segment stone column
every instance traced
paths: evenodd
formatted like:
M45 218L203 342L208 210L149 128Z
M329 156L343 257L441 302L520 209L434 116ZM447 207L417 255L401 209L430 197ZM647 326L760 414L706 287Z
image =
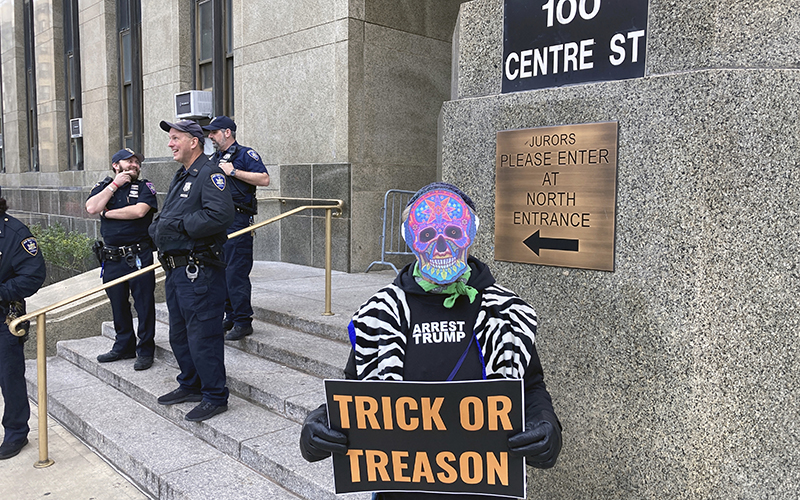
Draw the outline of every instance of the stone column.
M36 74L40 170L41 174L38 179L40 185L54 186L59 184L57 173L68 168L67 161L68 127L65 110L66 104L63 34L63 14L60 1L50 0L34 1L33 15Z
M27 123L26 112L24 49L22 2L15 2L11 0L0 0L0 64L2 64L3 106L3 142L5 153L5 173L2 187L19 186L19 175L12 175L28 169ZM10 194L3 194L10 202L17 201L9 198Z
M456 37L454 96L442 109L442 176L457 184L475 200L482 223L474 254L491 265L498 282L522 294L541 315L537 343L554 405L564 425L564 448L558 464L550 471L529 470L528 499L638 498L643 499L714 498L795 498L800 488L800 439L799 412L800 357L798 353L800 265L800 171L798 167L800 94L800 32L795 5L777 0L759 2L695 0L683 2L649 1L646 72L643 78L502 94L503 0L476 0L462 6ZM617 120L619 128L615 271L605 272L493 261L495 144L496 131Z
M119 68L117 48L118 38L116 27L116 0L94 0L80 2L80 23L81 59L83 132L86 182L90 186L110 173L110 158L119 148L120 107L118 82L119 76Z

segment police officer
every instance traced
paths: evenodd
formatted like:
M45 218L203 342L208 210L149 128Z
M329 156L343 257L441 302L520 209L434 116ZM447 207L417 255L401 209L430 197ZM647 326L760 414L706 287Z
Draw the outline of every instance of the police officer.
M25 225L6 213L7 201L0 197L0 306L3 318L17 317L24 314L24 299L34 294L42 285L46 276L45 265L36 240ZM0 386L4 400L4 414L2 420L4 435L0 451L0 459L7 459L17 455L28 442L30 409L27 395L23 344L27 338L27 334L23 337L14 336L9 330L6 321L0 321Z
M176 123L160 122L160 127L169 134L169 145L174 160L181 164L170 185L162 210L151 225L150 233L159 251L159 258L166 272L165 292L169 311L170 343L179 367L178 388L158 398L159 404L168 405L186 402L200 402L184 417L190 421L202 421L227 410L228 394L224 361L224 334L222 328L225 300L224 294L219 293L225 286L223 245L227 237L226 230L233 221L235 212L227 176L211 159L203 154L204 134L199 124L190 120L183 120Z
M115 177L107 177L94 186L86 202L86 210L91 214L100 214L103 245L95 245L95 252L101 263L103 283L107 283L153 263L153 246L147 230L158 207L155 188L152 183L139 178L143 156L129 149L122 149L113 155L111 162ZM112 307L116 337L112 350L97 357L98 362L104 363L135 357L134 370L145 370L152 366L155 347L155 298L155 273L148 273L106 290ZM133 320L129 300L131 295L138 317L138 346L134 333Z
M251 148L242 146L236 142L236 123L228 116L217 116L205 128L217 151L212 157L229 178L232 196L236 211L234 222L228 230L228 234L245 228L253 224L253 216L257 213L256 186L269 186L270 177L259 155ZM225 331L232 330L225 336L226 340L239 340L253 332L252 324L251 287L249 276L253 266L253 233L246 233L226 242L224 248L227 261L226 276L227 285L226 316L222 326Z

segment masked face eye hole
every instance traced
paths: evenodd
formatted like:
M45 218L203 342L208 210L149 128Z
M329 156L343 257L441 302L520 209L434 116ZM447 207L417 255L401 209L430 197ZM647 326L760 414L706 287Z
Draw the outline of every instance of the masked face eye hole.
M444 233L448 238L453 239L460 239L462 236L462 231L460 227L454 226L447 226Z
M421 231L419 235L419 240L424 243L430 241L436 237L436 230L432 226Z

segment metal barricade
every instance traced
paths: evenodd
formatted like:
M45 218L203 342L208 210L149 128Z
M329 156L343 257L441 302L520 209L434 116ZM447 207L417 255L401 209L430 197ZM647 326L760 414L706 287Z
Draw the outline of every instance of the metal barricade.
M402 237L401 229L402 227L402 214L409 200L415 193L415 191L410 191L391 189L385 193L383 206L381 216L383 228L381 238L381 260L372 262L368 267L364 273L368 272L375 264L389 265L397 274L399 272L395 265L385 259L387 255L413 255Z

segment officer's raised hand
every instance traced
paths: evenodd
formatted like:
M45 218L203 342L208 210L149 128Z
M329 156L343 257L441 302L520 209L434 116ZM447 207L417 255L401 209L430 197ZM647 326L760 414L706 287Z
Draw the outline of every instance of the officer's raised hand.
M121 172L117 173L113 181L113 182L118 188L123 186L128 183L131 182L132 178L131 173L119 171Z
M340 432L330 428L327 413L327 409L325 403L318 408L309 413L305 420L301 431L300 442L301 453L304 459L310 462L315 462L326 458L333 453L346 454L347 450L347 436Z
M508 443L510 455L517 457L525 457L528 465L538 468L546 469L554 466L562 446L561 426L556 416L548 411L544 411L534 416L526 418L525 430L509 438Z
M223 161L222 161L217 165L223 170L226 175L230 176L232 171L234 168L233 164L229 162Z

